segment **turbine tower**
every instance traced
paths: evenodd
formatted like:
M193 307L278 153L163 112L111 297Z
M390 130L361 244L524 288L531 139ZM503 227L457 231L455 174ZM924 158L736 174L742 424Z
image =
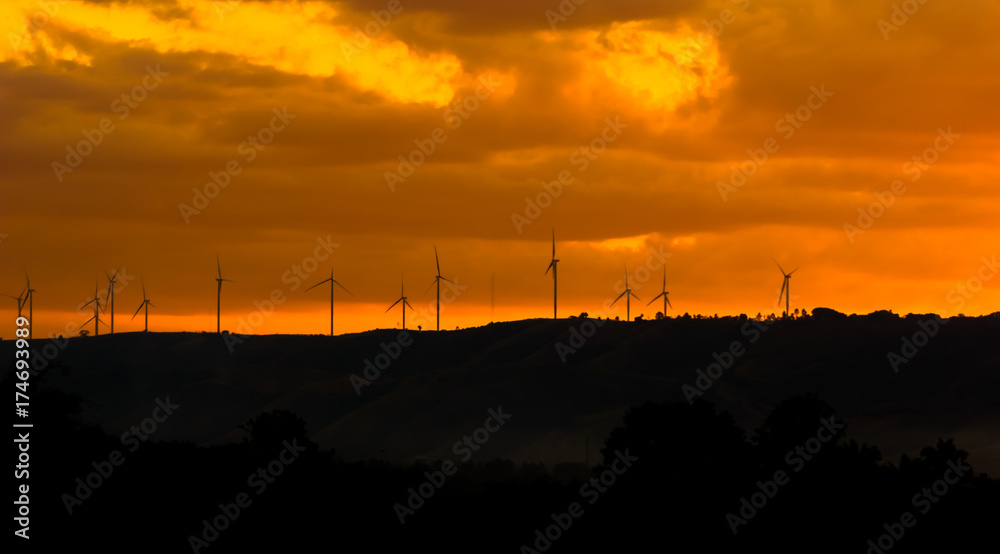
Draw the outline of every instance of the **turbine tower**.
M344 291L353 296L346 288L333 278L333 269L331 268L330 278L322 281L306 289L306 292L326 282L330 282L331 291L330 292L330 336L334 336L334 295L335 285L341 287Z
M789 317L790 285L790 278L797 268L791 272L786 274L779 264L775 261L784 278L782 288L778 298L779 307L782 295L784 295L786 302L785 318Z
M81 325L81 328L92 320L94 321L95 327L94 336L99 336L99 329L98 324L104 322L100 322L99 317L100 304L99 300L98 291L98 286L95 281L95 293L93 298L83 305L84 307L93 302L95 306L94 311L94 316L86 321Z
M626 265L625 274L625 291L611 303L612 307L623 295L626 299L627 312L626 321L630 321L630 297L635 297L638 301L639 299L631 290L628 285L627 276L627 267Z
M217 265L219 277L216 280L218 284L217 301L217 333L221 333L221 296L222 284L224 281L229 282L234 282L230 280L222 278L221 269L221 262L217 253Z
M405 310L408 305L412 311L413 308L408 302L404 292L402 280L402 272L401 275L401 297L390 306L386 311L387 312L393 308L398 303L402 302L402 309L403 313L402 326L404 331L406 329L405 324Z
M559 260L555 258L555 245L554 230L553 228L552 237L552 259L545 273L547 275L550 268L553 274L554 294L553 292L554 314L553 318L557 320L557 264Z
M667 307L668 305L672 308L668 298L669 293L665 289L666 273L666 269L664 265L664 272L663 285L662 292L651 300L647 305L647 306L651 304L655 301L662 296L664 302L663 313L665 319L667 315Z
M438 254L434 246L437 274L434 280L427 290L428 290L436 284L437 286L437 313L436 330L440 331L440 282L443 280L453 284L452 281L441 276Z
M145 317L144 332L148 332L148 308L151 302L146 296L144 286L144 282L142 285L143 298L142 302L132 317L133 321L135 317L139 312L139 311L145 308Z
M114 274L109 277L108 298L106 302L106 307L110 302L110 333L113 334L114 330L114 285L118 270L116 270Z

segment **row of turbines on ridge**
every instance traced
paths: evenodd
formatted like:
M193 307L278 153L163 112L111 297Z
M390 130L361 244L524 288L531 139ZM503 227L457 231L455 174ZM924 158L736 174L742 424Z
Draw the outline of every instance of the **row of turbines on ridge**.
M109 282L107 298L102 309L96 283L94 297L86 302L83 306L94 304L94 315L80 326L84 327L93 320L95 337L99 334L99 324L106 324L100 320L99 313L103 309L106 313L110 313L110 332L114 334L114 286L118 272L107 276ZM21 317L23 307L28 306L29 340L31 337L30 324L33 320L33 294L36 290L30 287L30 279L25 271L26 285L20 296L3 295L18 301L18 317ZM334 312L335 288L339 286L343 290L353 296L343 285L334 278L332 269L330 277L305 289L305 293L325 283L330 283L330 336L334 334ZM557 266L555 235L553 229L552 240L552 258L545 272L546 276L551 270L553 279L553 318L557 320L557 299L558 295ZM436 285L436 329L440 331L440 293L441 281L455 283L441 275L439 258L435 245L434 250L437 273L428 290ZM235 282L222 276L221 262L217 254L217 333L221 333L221 295L223 282ZM627 266L625 272L625 289L611 304L612 306L624 297L626 305L626 320L630 321L630 298L640 298L629 288ZM790 278L797 269L787 273L776 263L784 278L778 301L784 296L786 303L786 314L789 314L790 290ZM146 295L144 281L142 287L143 299L131 319L135 319L139 312L144 310L144 332L148 332L148 311L150 306L154 306ZM402 305L402 328L406 330L405 315L407 306L412 310L401 282L401 293L399 298L386 309L386 314L397 305ZM666 316L668 306L672 308L666 288L666 270L664 267L663 287L660 293L647 303L647 306L662 298L664 304L662 314Z

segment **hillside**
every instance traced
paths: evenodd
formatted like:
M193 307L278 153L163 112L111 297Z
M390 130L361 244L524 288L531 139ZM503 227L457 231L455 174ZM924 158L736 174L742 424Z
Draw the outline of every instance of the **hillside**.
M452 445L482 426L492 408L511 416L474 456L479 462L496 457L547 463L597 461L603 442L627 408L647 400L685 401L684 386L697 387L698 373L729 350L738 354L719 377L699 395L728 411L750 436L777 401L802 393L817 393L848 423L847 437L878 446L889 462L946 437L970 453L969 461L976 470L1000 475L1000 411L994 399L1000 394L1000 357L994 343L1000 331L1000 317L952 318L895 373L887 354L901 352L904 337L913 337L932 316L899 317L883 312L867 316L754 323L733 318L625 322L572 319L516 321L457 331L408 333L398 348L389 345L401 337L399 329L338 336L246 336L240 341L210 333L128 333L95 337L75 337L61 342L34 339L32 361L43 365L47 386L78 394L89 402L84 417L117 436L149 415L159 397L180 406L156 431L156 440L177 439L208 445L238 441L244 436L239 426L262 411L280 408L295 412L307 421L309 438L346 460L377 458L406 464L416 458L456 459ZM357 393L351 375L365 378L365 360L388 366ZM13 361L13 341L2 341L0 356Z

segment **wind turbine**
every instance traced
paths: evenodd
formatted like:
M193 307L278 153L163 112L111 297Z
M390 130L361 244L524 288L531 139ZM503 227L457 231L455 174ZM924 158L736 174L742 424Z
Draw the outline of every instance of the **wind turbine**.
M22 309L25 303L25 296L27 289L27 287L20 295L16 297L11 295L3 295L5 296L17 300L18 304L18 317L21 317L22 313Z
M552 237L552 259L545 273L547 275L550 268L553 274L554 294L553 293L554 309L554 314L553 318L557 320L557 264L559 260L555 258L555 245L554 230L553 228Z
M95 324L94 336L99 336L99 330L98 323L104 323L99 320L99 315L100 305L98 293L98 286L95 281L95 291L94 298L90 300L82 306L86 306L93 302L95 306L94 311L94 316L86 321L81 325L81 328L91 321L93 320Z
M142 287L143 295L143 300L142 302L132 317L133 321L135 317L139 312L139 311L145 308L145 318L144 332L148 332L148 308L151 304L151 300L147 299L143 283Z
M217 253L217 261L218 273L219 277L215 280L218 282L217 303L217 333L221 333L221 298L222 282L234 282L227 279L222 278L221 269L221 262Z
M790 278L797 268L791 272L786 274L779 264L775 261L784 278L782 288L778 300L779 306L782 295L785 295L786 303L785 318L789 317L790 287Z
M403 313L402 326L404 330L406 329L405 324L405 310L408 305L412 311L413 308L408 302L404 292L403 293L402 272L401 274L401 297L390 306L386 311L387 312L393 308L397 304L402 303L402 309Z
M31 340L33 335L33 293L36 289L31 288L27 271L25 270L26 283L25 296L25 300L28 304L29 310L29 340Z
M438 254L434 246L437 274L434 280L427 290L428 290L436 284L437 286L437 313L436 330L440 331L440 284L441 280L453 283L452 281L441 276Z
M664 272L663 285L662 292L651 300L647 305L651 304L655 301L662 296L664 302L663 315L666 319L668 305L672 308L668 297L669 293L665 289L665 285L666 269L664 266Z
M106 302L106 307L110 302L110 313L111 317L110 322L110 333L113 334L114 330L114 285L118 270L116 270L114 274L109 277L108 298Z
M630 297L635 297L638 301L639 299L631 290L628 285L627 276L627 267L626 265L625 274L625 291L611 303L612 307L622 296L626 297L626 301L627 311L626 321L630 321Z
M310 290L324 283L329 282L331 287L330 298L330 332L331 338L334 334L334 292L335 288L334 285L339 286L349 294L353 294L349 292L346 288L333 278L333 271L331 267L330 278L322 281L306 289L306 291Z

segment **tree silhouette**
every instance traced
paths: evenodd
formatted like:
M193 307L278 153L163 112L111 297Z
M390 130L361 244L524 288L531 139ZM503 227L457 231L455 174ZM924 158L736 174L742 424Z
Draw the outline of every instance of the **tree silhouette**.
M273 456L275 451L283 448L283 442L289 442L296 441L296 445L306 447L308 451L316 452L318 445L309 440L306 431L306 421L293 412L281 409L276 409L269 412L263 412L239 427L249 435L242 440L256 453L268 456Z

